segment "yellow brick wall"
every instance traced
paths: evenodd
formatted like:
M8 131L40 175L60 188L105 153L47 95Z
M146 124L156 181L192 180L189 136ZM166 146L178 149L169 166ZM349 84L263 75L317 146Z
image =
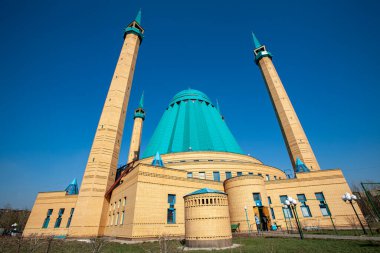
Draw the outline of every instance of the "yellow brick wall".
M107 204L105 208L104 227L100 226L98 229L104 230L104 236L119 237L133 239L153 238L160 236L168 236L185 237L185 206L183 197L191 192L204 188L209 188L221 191L225 191L228 195L228 199L230 222L234 224L240 223L240 231L247 231L248 227L244 207L247 206L248 217L252 230L256 229L254 218L254 212L255 204L253 198L253 193L260 192L263 206L273 208L276 216L272 221L286 229L286 225L280 201L280 195L287 195L296 199L298 194L305 194L312 217L304 218L298 204L297 209L303 226L331 227L330 218L322 216L319 206L319 202L315 199L315 192L323 192L335 222L338 228L347 228L351 226L348 218L353 217L354 213L350 205L343 202L340 197L346 192L351 192L341 170L324 170L298 174L296 179L289 179L265 181L264 177L247 175L232 178L224 182L217 182L207 179L187 178L187 170L157 167L141 163L137 167L123 178L121 183L112 193L110 200L103 200ZM49 234L74 236L65 227L71 208L76 206L77 195L67 195L63 192L51 192L49 193L39 193L26 227L24 234L41 233ZM176 224L167 224L168 194L176 194ZM65 208L61 228L57 229L53 228L59 208ZM42 229L42 225L49 208L54 210L48 229ZM125 211L124 222L120 224L122 211ZM268 203L267 196L271 196L272 204ZM91 216L91 209L83 215ZM119 219L116 226L115 220L119 212ZM241 163L242 168L247 165L245 163ZM362 215L359 209L356 204L358 212ZM82 233L86 233L85 226ZM126 203L124 206L124 198L126 198ZM112 225L109 218L113 219Z
M185 197L185 240L217 240L230 239L232 238L227 195L212 193L207 193L203 194L191 195Z
M196 190L203 188L210 188L223 191L223 187L222 183L209 180L191 179L187 179L187 172L173 169L157 167L143 164L139 164L133 172L137 174L137 182L135 199L129 199L128 205L134 208L133 214L133 222L125 224L124 227L128 227L132 229L132 234L121 232L123 226L119 225L117 226L113 225L106 229L105 235L123 237L133 239L152 238L160 236L171 236L184 237L185 230L184 225L184 203L183 196ZM167 224L168 194L176 194L176 202L175 206L176 212L176 224ZM111 203L113 203L122 196L119 192L123 192L124 187L128 187L129 182L127 177L122 185L117 188L112 194ZM119 194L116 198L113 194Z
M122 180L122 183L113 191L108 208L107 215L107 221L105 225L105 236L131 238L132 234L133 222L135 210L135 206L137 187L138 170L136 169L127 174ZM121 225L122 217L123 211L124 213L124 221ZM117 223L115 222L118 216L119 213L119 219Z
M326 201L332 214L333 220L338 228L351 228L350 222L346 219L355 215L351 206L342 201L341 196L346 192L352 193L343 175L341 170L335 169L337 170L323 170L306 173L299 173L295 179L265 182L265 184L267 191L267 195L271 197L272 201L271 207L273 207L276 215L276 222L286 228L285 220L282 211L282 205L280 202L280 195L287 195L297 200L297 194L305 194L312 217L308 218L304 218L301 212L300 205L297 205L297 211L303 226L315 226L332 228L332 224L329 216L323 216L319 206L319 201L316 200L315 192L323 192ZM358 212L362 217L361 211L356 203L355 205Z
M38 193L37 197L35 202L23 233L24 236L29 236L34 234L57 235L66 235L68 231L66 227L70 214L71 208L74 208L77 200L77 195L66 195L66 191L61 191L57 192L42 192ZM65 210L62 219L61 224L59 228L54 228L54 225L58 216L59 208L64 208ZM50 217L50 221L47 229L42 228L45 219L47 214L48 209L53 209L53 213ZM74 213L75 216L75 210Z
M193 178L199 178L199 172L205 172L206 179L213 180L213 172L215 171L219 172L221 181L226 180L226 172L231 172L233 177L237 176L237 172L242 172L244 176L251 172L255 175L261 174L264 178L269 174L270 180L279 179L285 179L286 177L285 173L279 169L274 167L265 165L260 161L250 156L223 152L212 152L204 151L206 152L199 151L201 152L188 152L167 154L161 155L166 167L185 170L193 173ZM140 162L146 164L151 164L152 158L141 159Z
M253 199L253 193L260 193L261 198L263 206L268 206L267 196L264 181L262 177L258 176L251 176L247 175L229 179L224 182L225 191L228 195L229 208L231 221L232 224L236 224L240 223L240 232L249 232L248 223L253 230L256 229L254 217L254 208L256 205ZM247 208L248 221L246 216L245 207Z

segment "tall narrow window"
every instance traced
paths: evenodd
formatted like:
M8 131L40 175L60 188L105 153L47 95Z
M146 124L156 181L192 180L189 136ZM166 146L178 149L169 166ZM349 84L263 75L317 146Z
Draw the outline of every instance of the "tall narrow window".
M274 176L274 180L277 180L277 176Z
M297 194L298 202L299 200L300 204L301 211L304 217L312 217L309 206L306 203L307 200L305 194Z
M119 212L118 212L115 217L115 226L119 225L118 224L119 218Z
M188 172L187 175L188 178L193 178L193 173L192 172Z
M320 204L319 204L321 212L323 216L329 216L331 214L329 209L326 203L325 198L323 192L317 192L316 194L315 192L316 199L320 201Z
M268 204L271 205L272 203L271 198L272 197L268 196Z
M123 202L123 206L127 205L126 204L127 199L128 198L124 197Z
M273 221L274 220L276 219L275 216L274 210L271 206L270 210Z
M68 221L66 227L67 228L69 228L71 223L72 217L74 212L74 208L71 208L70 215L68 219Z
M120 208L121 203L121 199L119 199L118 204L118 208Z
M242 172L237 172L237 176L242 176L243 175Z
M125 212L126 211L122 211L121 222L120 220L120 225L123 225L124 224Z
M266 181L269 181L270 179L270 177L267 173L266 175Z
M199 172L199 179L206 179L206 177L205 172Z
M220 175L219 171L214 171L213 174L214 181L218 181L219 183L220 179Z
M176 211L175 207L176 199L176 195L172 194L168 194L168 200L169 208L167 210L167 223L170 224L175 224L176 222Z
M262 203L260 193L253 193L253 198L256 205L257 206L262 206Z
M232 177L232 176L231 172L227 171L226 173L225 171L226 177L226 179L228 179Z
M65 209L64 208L60 208L62 209L59 209L58 216L55 223L54 228L59 228L62 220L62 216L64 213Z
M45 218L42 228L48 228L48 227L50 220L50 216L52 215L53 209L48 209L46 218Z

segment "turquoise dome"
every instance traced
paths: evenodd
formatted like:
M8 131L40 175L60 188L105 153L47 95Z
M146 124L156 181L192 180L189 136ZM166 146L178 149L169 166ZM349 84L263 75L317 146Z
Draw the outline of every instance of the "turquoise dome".
M158 152L161 154L165 154L179 152L202 151L216 151L238 153L242 154L242 151L216 107L211 102L209 98L204 93L197 90L189 89L180 92L175 95L169 104L151 138L142 156L144 158L153 156Z

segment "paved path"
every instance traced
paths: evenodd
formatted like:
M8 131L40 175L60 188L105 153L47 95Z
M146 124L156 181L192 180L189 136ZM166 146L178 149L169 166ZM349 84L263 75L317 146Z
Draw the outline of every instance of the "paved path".
M350 240L371 241L380 241L380 237L378 236L353 236L337 235L333 235L313 234L304 234L304 238L313 239L329 239L346 240ZM271 237L294 238L299 238L299 234L276 233L268 232L263 232L262 235L258 235L257 233L253 233L253 236L258 237L256 236Z

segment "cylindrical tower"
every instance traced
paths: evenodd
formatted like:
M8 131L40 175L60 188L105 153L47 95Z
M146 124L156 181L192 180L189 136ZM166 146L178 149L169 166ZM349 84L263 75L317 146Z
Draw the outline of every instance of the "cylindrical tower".
M143 108L144 100L144 94L142 94L138 108L135 110L134 117L134 123L133 128L130 145L127 163L129 163L133 161L139 160L140 150L142 132L143 126L143 122L145 118L145 112Z
M320 170L320 168L313 151L291 102L281 81L272 61L272 55L267 51L265 46L260 43L254 34L253 34L255 62L259 66L263 76L275 111L290 158L295 172L305 172L309 170ZM297 158L305 164L307 168L305 168L296 164Z
M264 183L264 180L262 176L244 175L244 176L234 177L224 181L224 185L225 191L228 195L229 212L231 221L231 224L239 224L240 232L247 232L256 230L255 215L261 220L265 214L269 220L268 200Z
M212 247L215 248L232 246L232 238L228 206L227 194L219 191L205 188L184 196L185 208L185 238L187 247L202 248Z
M108 200L104 197L107 191L115 181L116 172L126 115L135 67L139 48L143 38L144 29L141 26L141 12L139 12L135 20L129 24L124 33L124 41L104 105L94 139L84 174L68 236L98 236L103 234L105 224L107 218Z

